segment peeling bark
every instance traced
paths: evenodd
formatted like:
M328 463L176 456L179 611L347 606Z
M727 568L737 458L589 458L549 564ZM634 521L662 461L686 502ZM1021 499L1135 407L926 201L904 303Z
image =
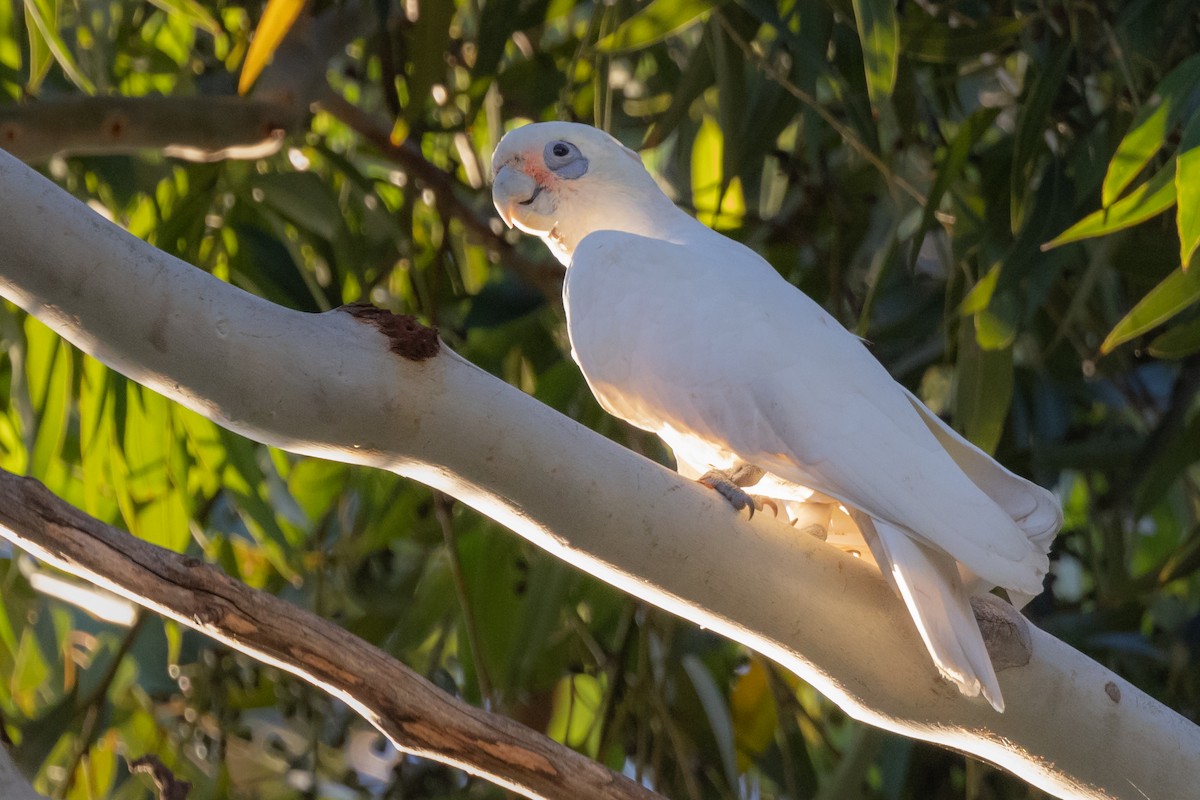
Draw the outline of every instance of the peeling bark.
M0 535L45 562L104 587L258 659L304 679L347 703L388 737L399 750L453 765L532 797L614 800L650 800L658 795L574 751L507 718L477 709L447 694L390 656L325 619L232 579L214 567L145 542L93 519L54 496L40 482L0 470ZM147 764L165 799L182 800L190 787Z

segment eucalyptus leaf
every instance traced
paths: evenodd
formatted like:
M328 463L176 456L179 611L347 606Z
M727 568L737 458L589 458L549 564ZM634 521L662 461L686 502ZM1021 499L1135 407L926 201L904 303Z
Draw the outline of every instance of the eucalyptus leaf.
M1140 300L1133 308L1109 333L1100 347L1102 353L1109 353L1118 346L1158 326L1200 300L1200 275L1193 271L1185 272L1180 268L1172 273Z
M1072 226L1049 242L1041 246L1044 251L1066 244L1113 233L1137 225L1170 208L1176 201L1176 166L1173 160L1147 181L1112 205L1092 213Z
M1168 137L1178 124L1194 112L1200 100L1200 54L1187 58L1165 77L1139 112L1111 159L1102 189L1102 206L1112 206L1150 160L1167 142Z
M1196 114L1185 129L1178 149L1175 181L1178 207L1177 214L1177 224L1180 240L1180 264L1187 271L1200 245L1200 114Z
M657 43L680 32L704 18L722 4L723 0L654 0L625 20L611 33L599 40L594 47L601 53L618 53L640 49Z
M890 97L895 86L898 69L900 30L892 0L853 0L854 15L863 51L863 62L871 104L877 108L883 106Z

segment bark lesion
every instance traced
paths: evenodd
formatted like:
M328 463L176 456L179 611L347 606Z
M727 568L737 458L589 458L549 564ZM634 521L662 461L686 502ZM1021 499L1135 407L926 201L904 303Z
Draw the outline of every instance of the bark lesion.
M996 672L1029 664L1032 657L1032 641L1026 619L1009 603L993 595L977 595L970 598L971 605L986 647Z
M389 348L391 352L413 361L422 361L436 356L440 350L440 342L437 327L426 327L411 315L396 314L387 310L365 303L343 305L339 310L346 312L359 321L374 325L389 341Z

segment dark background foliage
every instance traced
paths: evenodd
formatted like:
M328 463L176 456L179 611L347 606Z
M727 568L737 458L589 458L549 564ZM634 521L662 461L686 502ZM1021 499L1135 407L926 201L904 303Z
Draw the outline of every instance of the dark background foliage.
M868 342L895 377L1012 469L1055 489L1067 512L1047 592L1027 609L1034 622L1098 659L1192 720L1200 713L1200 537L1198 511L1200 276L1184 270L1199 241L1200 17L1192 0L900 0L576 2L572 0L386 0L336 7L272 1L268 21L294 36L340 9L358 25L315 61L300 111L279 151L256 160L180 161L163 146L117 155L101 140L38 160L49 176L119 224L214 275L288 307L316 311L362 300L422 317L465 357L586 425L669 465L662 446L601 412L569 358L556 291L560 272L539 243L500 234L486 187L489 153L504 130L526 119L572 118L602 126L637 149L679 205L755 249ZM295 457L241 439L110 372L5 303L0 314L0 467L36 476L69 501L148 540L211 560L241 579L336 620L458 694L525 722L678 798L1022 798L1041 794L977 761L865 728L776 666L578 573L445 497L387 474ZM442 766L395 756L355 715L313 689L118 602L111 610L16 552L0 562L0 711L19 760L46 793L71 799L150 796L120 756L157 753L204 798L501 797L501 791ZM151 134L169 128L161 97L188 97L220 139L235 120L214 104L232 97L263 7L210 0L28 0L0 4L0 142L50 136L33 122L48 109L66 108L58 132L101 122L116 97L144 98L126 120ZM82 94L102 99L82 112L69 104Z

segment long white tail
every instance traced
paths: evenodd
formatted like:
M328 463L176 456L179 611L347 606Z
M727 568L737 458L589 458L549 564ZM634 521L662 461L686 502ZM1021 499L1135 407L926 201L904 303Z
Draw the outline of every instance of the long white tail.
M888 523L855 513L855 520L863 531L883 574L890 577L902 597L935 664L943 676L957 685L963 694L974 697L981 694L999 713L1005 709L997 678L960 576L957 564L950 556L918 543L911 535Z

